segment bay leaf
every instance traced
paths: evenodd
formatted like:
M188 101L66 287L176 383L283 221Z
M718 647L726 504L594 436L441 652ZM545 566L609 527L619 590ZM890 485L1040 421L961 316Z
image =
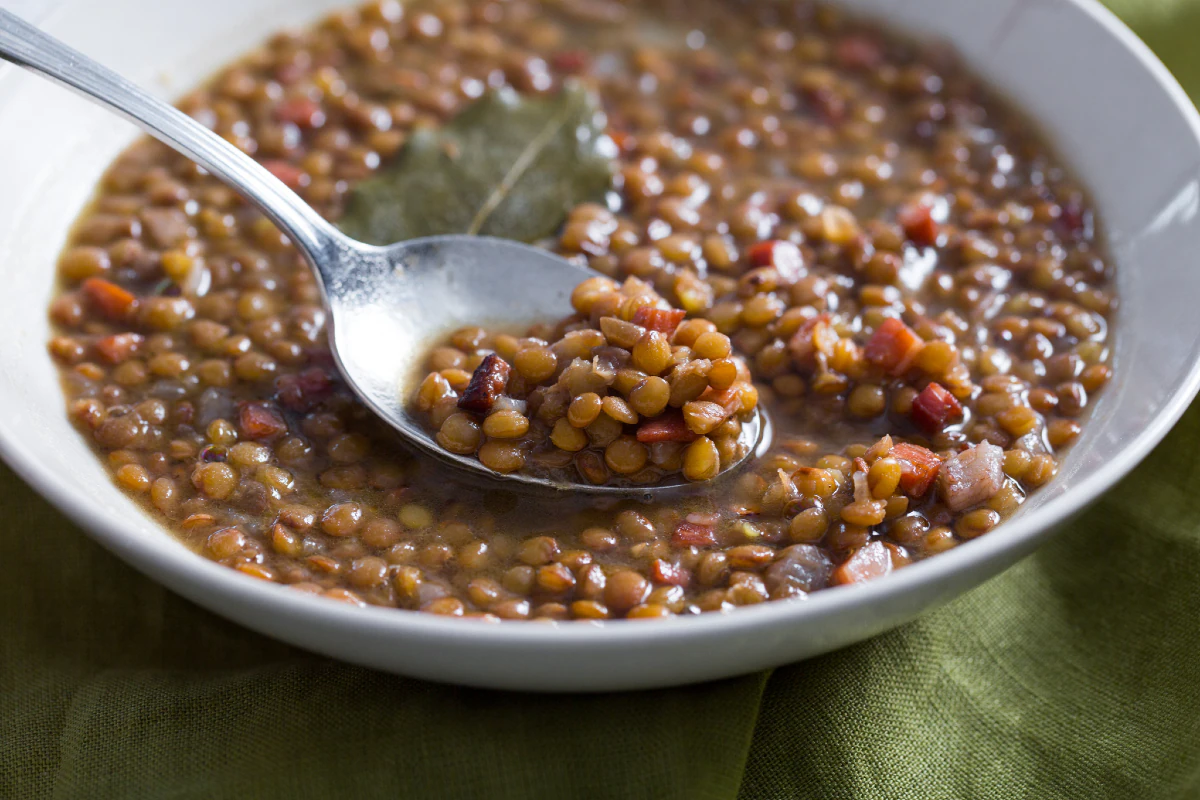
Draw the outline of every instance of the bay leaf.
M532 243L556 232L571 208L583 202L602 201L612 181L615 146L605 133L606 119L595 95L573 84L548 97L524 97L508 88L490 91L442 127L414 131L394 161L353 189L340 225L347 234L362 241L380 245L424 236L453 233L484 234Z

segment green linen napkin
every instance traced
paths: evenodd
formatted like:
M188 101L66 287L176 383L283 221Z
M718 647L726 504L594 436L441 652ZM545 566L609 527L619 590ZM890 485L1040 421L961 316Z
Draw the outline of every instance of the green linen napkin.
M782 798L1200 798L1200 511L1193 488L1200 477L1200 404L1140 469L1054 541L1007 573L914 624L840 652L763 674L681 689L602 696L542 697L437 686L331 662L256 635L208 614L142 577L95 545L6 470L0 470L0 504L7 520L0 538L0 798L637 798L699 800ZM1193 92L1200 92L1200 1L1110 0Z

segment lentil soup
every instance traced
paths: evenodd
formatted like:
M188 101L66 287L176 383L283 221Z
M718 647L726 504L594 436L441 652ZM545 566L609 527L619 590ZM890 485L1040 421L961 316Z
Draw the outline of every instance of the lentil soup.
M592 619L665 616L727 609L875 578L989 532L1054 475L1096 392L1107 382L1111 271L1086 197L1039 138L943 49L911 45L803 0L620 3L609 0L452 0L404 5L381 0L333 15L307 30L279 35L179 102L182 108L258 159L322 213L337 220L353 187L395 156L415 129L443 126L492 87L546 95L575 79L597 92L619 153L607 202L577 205L548 245L629 287L644 286L688 318L661 339L679 365L701 363L710 388L742 371L711 373L720 359L742 358L777 431L772 452L747 468L696 484L669 506L530 496L467 484L403 449L341 384L325 343L325 318L312 274L277 230L214 178L152 140L140 140L110 167L60 260L62 287L50 308L69 412L122 486L195 551L245 574L352 603L501 619ZM445 415L476 449L504 440L508 456L636 441L636 402L658 412L658 400L604 385L499 420L479 409ZM475 329L455 334L428 357L442 409L459 403L473 373L498 360L555 386L569 365L537 363L574 324L594 323L608 348L630 328L592 318L593 307L575 302L575 322L522 339ZM589 391L614 423L599 439L569 409ZM605 315L636 327L636 303ZM567 448L521 437L558 430ZM641 451L629 445L615 463L640 463Z

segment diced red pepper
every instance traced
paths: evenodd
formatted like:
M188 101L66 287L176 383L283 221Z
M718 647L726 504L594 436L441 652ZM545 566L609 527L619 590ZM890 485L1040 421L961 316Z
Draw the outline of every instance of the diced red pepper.
M868 70L873 69L882 62L882 48L876 40L863 34L851 34L842 38L835 46L835 58L843 68Z
M866 344L864 353L866 359L892 376L898 376L907 371L920 351L924 343L920 336L899 319L889 318L883 321Z
M272 438L287 432L287 425L281 413L273 405L263 402L246 402L239 405L239 428L242 435L246 438L254 440L263 440Z
M99 278L92 277L85 280L81 286L82 293L95 308L111 321L124 321L132 317L137 307L138 302L135 295L123 288L109 281Z
M804 270L803 256L799 247L793 243L785 240L767 240L752 245L747 251L747 258L751 267L773 267L778 273L782 282L790 284L795 283L803 276Z
M324 123L326 118L324 112L318 104L310 99L302 97L295 97L283 101L275 107L274 114L279 121L292 123L303 129L313 129L321 127Z
M651 577L655 582L668 585L683 586L689 585L691 577L689 571L673 563L657 558L651 565Z
M506 389L511 369L509 364L494 352L486 356L474 372L467 387L458 401L458 407L467 410L482 413L490 411L495 401Z
M632 322L649 330L658 331L669 337L673 334L686 315L685 311L678 309L666 309L644 306L635 311Z
M301 188L309 183L309 176L300 167L283 160L272 159L261 162L263 166L288 187L294 190Z
M127 332L104 337L94 343L95 350L101 359L111 364L118 364L124 362L135 354L145 339L140 334Z
M892 448L890 455L900 463L902 471L900 481L900 489L911 497L922 497L928 492L935 482L942 463L940 457L927 448L907 443L899 443Z
M893 568L892 552L881 542L873 541L860 548L844 563L834 571L831 582L836 585L860 583L878 578L891 572Z
M914 399L910 418L920 429L930 434L942 431L948 423L960 420L963 415L962 405L947 389L933 381Z
M687 522L683 522L677 526L672 536L672 544L681 547L694 547L703 548L715 546L717 542L715 528Z
M693 442L699 437L688 428L681 412L677 409L670 409L658 417L642 422L637 431L636 436L638 441L644 443L667 442Z
M917 203L906 206L898 213L898 221L903 228L906 236L912 243L921 246L931 246L937 243L940 228L939 224L934 220L930 206L924 203Z
M569 50L553 54L550 58L550 64L557 71L569 74L576 74L582 72L588 65L587 52L580 50Z

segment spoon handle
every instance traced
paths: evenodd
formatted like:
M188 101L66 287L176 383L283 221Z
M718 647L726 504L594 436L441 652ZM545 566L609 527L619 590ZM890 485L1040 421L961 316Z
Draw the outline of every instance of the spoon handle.
M293 243L316 263L347 239L266 169L228 142L179 110L152 96L143 89L50 36L8 11L0 8L0 57L50 79L127 118L167 145L194 161L241 193L287 234Z

